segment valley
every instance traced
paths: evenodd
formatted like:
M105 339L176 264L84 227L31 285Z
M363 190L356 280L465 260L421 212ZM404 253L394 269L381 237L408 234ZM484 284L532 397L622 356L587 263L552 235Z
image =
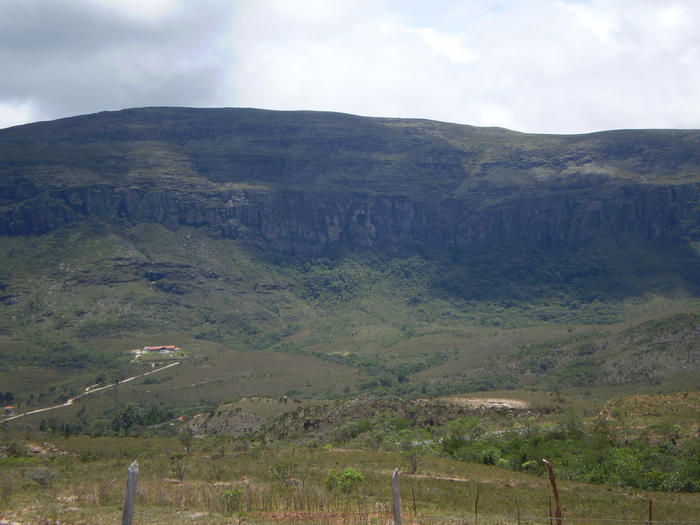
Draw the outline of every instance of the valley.
M64 522L116 522L124 469L136 457L145 472L141 520L150 523L184 520L189 523L288 522L362 522L385 519L390 474L398 465L414 492L413 514L429 520L471 518L476 487L482 487L482 523L500 523L521 504L523 515L545 517L547 479L541 458L551 459L563 484L569 518L645 520L646 503L653 498L659 520L691 522L699 514L698 427L700 374L700 132L692 130L626 130L569 136L535 135L421 120L368 118L321 112L279 112L245 109L139 108L0 129L0 396L15 413L0 418L0 517L31 523L52 515ZM183 356L148 352L136 359L130 350L161 342L178 345ZM363 483L340 490L345 468L363 473ZM34 454L29 444L63 452ZM187 464L187 475L173 475L181 460Z

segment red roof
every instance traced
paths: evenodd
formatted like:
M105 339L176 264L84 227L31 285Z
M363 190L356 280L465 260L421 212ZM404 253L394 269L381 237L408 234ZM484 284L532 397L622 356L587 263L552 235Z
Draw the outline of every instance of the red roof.
M162 345L158 346L149 346L145 347L147 351L148 350L152 351L163 350L179 350L179 348L174 345Z

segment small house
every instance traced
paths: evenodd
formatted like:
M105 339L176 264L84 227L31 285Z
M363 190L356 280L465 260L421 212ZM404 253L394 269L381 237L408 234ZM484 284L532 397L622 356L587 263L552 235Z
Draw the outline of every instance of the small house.
M143 349L144 352L159 352L164 353L173 352L177 352L181 350L180 348L174 345L161 345L159 346L145 346Z

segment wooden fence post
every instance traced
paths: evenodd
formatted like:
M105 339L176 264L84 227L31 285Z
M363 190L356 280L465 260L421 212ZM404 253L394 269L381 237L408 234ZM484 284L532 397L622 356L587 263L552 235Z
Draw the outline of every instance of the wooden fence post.
M412 498L413 502L413 509L414 519L417 515L417 508L415 496L415 493L413 485L411 485Z
M124 503L122 521L122 525L132 525L138 477L138 462L135 460L128 469L126 493Z
M479 493L479 486L477 483L476 487L475 506L474 505L475 519L475 525L478 525L478 513Z
M652 525L653 521L653 500L649 498L648 513L648 525Z
M399 486L399 473L398 468L396 468L392 477L392 503L393 525L401 525L401 506Z
M562 517L560 501L554 473L553 469L550 463L546 459L542 459L543 463L544 463L548 470L550 482L553 490L555 501L556 508L555 509L555 513L557 525L562 525Z

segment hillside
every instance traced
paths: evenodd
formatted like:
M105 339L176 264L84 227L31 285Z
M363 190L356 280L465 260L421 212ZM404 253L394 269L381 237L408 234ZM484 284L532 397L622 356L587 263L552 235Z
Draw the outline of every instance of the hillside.
M278 112L249 109L142 108L69 118L0 130L0 384L30 406L68 397L103 373L117 380L145 367L126 351L150 344L176 344L187 351L188 363L173 370L170 379L136 388L130 395L139 400L147 390L173 402L213 403L238 395L348 396L366 392L411 396L518 387L554 389L623 386L674 389L692 386L700 364L698 355L700 267L700 130L615 131L573 136L534 135L421 120L386 119L317 112Z
M224 237L263 240L278 249L317 253L334 245L415 244L448 248L523 240L549 245L571 245L599 237L616 238L627 233L647 239L662 239L684 235L697 236L698 167L700 163L700 131L620 131L578 136L543 136L417 120L373 119L340 114L227 109L146 108L84 116L6 129L0 132L2 214L0 232L7 235L43 233L88 216L177 225L207 226Z

